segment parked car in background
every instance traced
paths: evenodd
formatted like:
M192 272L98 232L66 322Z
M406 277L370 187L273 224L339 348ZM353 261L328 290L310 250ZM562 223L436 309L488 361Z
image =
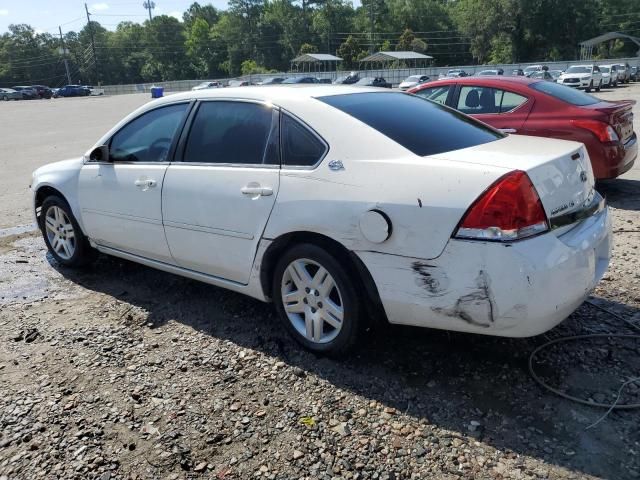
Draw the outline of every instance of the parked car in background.
M499 75L503 75L505 70L501 69L490 69L488 70L482 70L475 75L480 76L486 76Z
M253 85L253 83L247 80L230 80L228 83L228 87L244 87Z
M360 80L360 77L358 72L353 71L349 73L350 74L340 76L336 78L333 83L336 84L343 84L348 85L353 84Z
M519 68L517 69L513 69L511 73L512 76L525 76L524 70Z
M594 188L594 177L583 144L504 134L455 111L402 92L331 85L306 88L246 88L241 99L230 88L178 93L147 103L117 124L81 157L40 167L32 176L33 210L50 254L57 264L70 268L90 263L98 251L245 294L263 301L273 301L282 326L304 347L319 354L341 354L362 339L376 317L394 323L498 336L525 337L547 332L579 307L608 269L612 242L610 210Z
M32 85L31 87L36 93L38 98L43 99L51 99L52 97L52 92L50 88L46 86L42 85Z
M542 65L531 65L524 68L523 73L526 76L534 72L541 71L545 70L545 67Z
M430 77L426 75L412 75L403 80L399 85L399 90L407 90L423 83L429 81Z
M382 77L365 77L356 82L355 86L381 87L382 88L392 88L392 84L388 82Z
M609 87L618 87L618 74L617 65L600 65L599 68L601 72L602 76L602 85Z
M587 93L594 89L599 92L602 85L602 75L598 66L591 64L587 65L572 65L559 77L557 82L570 87L579 88L583 88Z
M557 83L519 77L474 77L458 80L441 80L418 87L409 92L454 108L505 132L577 141L585 144L597 179L614 178L629 170L634 164L638 150L636 134L633 130L633 117L632 108L636 101L605 101Z
M192 87L191 91L196 91L204 89L215 88L222 88L223 86L220 82L216 81L206 81L208 82L203 82L196 86Z
M6 101L13 100L21 100L24 98L23 97L22 93L14 89L8 88L0 88L0 100Z
M470 75L465 71L461 69L450 69L449 71L448 69L446 76L449 77L466 77Z
M319 78L318 80L320 84L332 84L332 80L329 78Z
M630 80L635 82L639 80L638 67L634 66L630 68Z
M272 77L263 80L258 84L263 85L273 85L280 84L286 79L283 77Z
M624 63L626 64L617 64L618 72L618 78L620 83L629 83L630 79L630 67L628 63Z
M36 90L29 86L14 86L13 89L21 93L24 100L37 99L38 97Z
M86 96L90 96L90 90L86 87L81 85L74 84L70 85L66 85L57 90L57 97L69 97Z
M554 78L550 72L546 70L540 70L542 71L538 71L530 72L527 76L528 78L537 79L556 82Z
M557 81L559 78L564 72L561 70L548 70L549 73L552 77L554 79L552 80L557 82Z
M285 84L317 84L321 82L318 78L310 76L300 76L298 77L290 77L286 79L281 83Z
M85 86L85 88L88 88L91 96L99 96L104 95L105 92L103 88L101 88L93 86Z

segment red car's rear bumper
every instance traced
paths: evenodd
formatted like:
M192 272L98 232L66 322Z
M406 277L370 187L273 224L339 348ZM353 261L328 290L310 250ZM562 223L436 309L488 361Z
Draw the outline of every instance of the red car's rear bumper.
M638 153L637 137L635 131L631 138L624 144L620 143L616 144L599 144L598 147L591 145L587 145L589 155L591 159L595 177L600 180L615 178L623 174L632 168Z

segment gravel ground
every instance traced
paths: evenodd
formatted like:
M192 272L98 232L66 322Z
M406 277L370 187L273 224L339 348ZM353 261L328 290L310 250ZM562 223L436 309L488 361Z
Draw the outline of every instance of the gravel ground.
M62 268L46 254L41 238L28 227L0 229L0 479L125 479L188 478L369 479L443 478L447 479L640 478L640 411L615 411L589 429L606 411L567 401L542 389L528 374L529 353L549 339L585 333L635 333L625 322L587 303L548 335L527 339L505 339L402 327L373 327L355 353L339 362L302 351L280 328L270 306L230 292L109 257L101 257L95 267L79 272ZM635 339L596 339L555 345L537 355L535 369L546 381L567 393L592 402L612 403L622 383L640 373L640 346ZM616 247L610 271L592 296L595 303L640 325L640 178L637 168L622 179L599 185L613 209ZM20 191L12 211L1 211L0 225L16 227L28 213L28 195ZM620 403L640 403L640 384L631 383L620 394ZM25 169L3 150L0 165L12 164L11 173ZM621 91L640 93L639 85ZM108 128L111 118L92 139Z

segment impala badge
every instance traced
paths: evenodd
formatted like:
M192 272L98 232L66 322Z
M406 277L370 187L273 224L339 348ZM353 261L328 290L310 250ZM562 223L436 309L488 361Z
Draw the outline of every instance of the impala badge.
M344 166L342 161L340 160L333 160L328 163L328 165L330 169L335 171L344 170Z

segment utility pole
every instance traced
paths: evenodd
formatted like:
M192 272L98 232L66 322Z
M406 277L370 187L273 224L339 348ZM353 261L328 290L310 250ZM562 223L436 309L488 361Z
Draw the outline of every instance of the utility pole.
M67 57L67 51L65 47L64 40L61 28L61 26L59 26L59 30L61 43L62 53L64 57L64 62L65 68L68 84L71 84L72 82L69 69Z
M99 86L100 82L99 79L98 60L96 52L95 43L94 33L90 18L90 13L89 13L87 4L85 2L85 7L90 35L92 49L95 69L96 82Z
M148 0L143 3L143 7L148 10L149 16L149 21L153 20L152 19L152 9L156 8L155 7L155 3L153 1L149 0Z
M370 53L373 54L375 49L374 42L375 28L374 5L374 1L376 0L369 0L370 6L370 13L369 11L370 17Z

